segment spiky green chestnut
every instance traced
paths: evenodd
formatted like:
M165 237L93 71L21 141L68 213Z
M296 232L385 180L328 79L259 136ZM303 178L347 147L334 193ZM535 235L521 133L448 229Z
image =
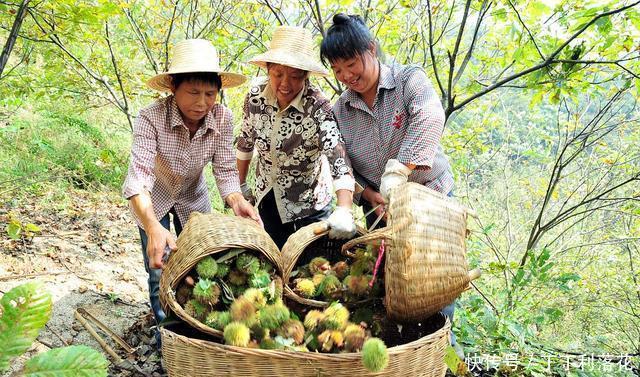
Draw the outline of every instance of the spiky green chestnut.
M221 278L221 279L226 277L230 271L231 267L226 263L219 263L217 267L217 270L216 277Z
M210 256L206 256L198 262L196 267L196 271L201 278L208 279L213 279L216 275L218 269L218 265L216 261Z
M322 282L325 278L327 276L321 273L317 273L312 276L312 281L317 288L321 283L322 285Z
M224 329L223 335L225 342L225 344L234 346L245 347L247 346L250 340L250 331L248 327L242 323L238 322L230 322Z
M323 273L331 268L330 264L328 260L322 257L314 257L310 262L308 267L311 274L313 275L317 273Z
M317 292L323 295L327 299L337 299L341 297L342 291L342 284L340 280L334 275L327 275L317 288Z
M303 325L300 321L296 320L289 319L283 323L283 325L276 330L277 334L284 338L292 338L297 345L302 344L304 340L305 330Z
M256 309L254 304L250 300L243 296L242 296L233 301L230 307L230 314L234 321L243 322L250 324L254 323L256 313Z
M192 317L196 319L201 320L205 317L207 311L207 307L195 299L191 299L185 304L184 309L187 314Z
M348 322L349 317L350 313L346 307L339 303L334 303L324 310L324 318L321 323L325 328L335 330L341 330L345 328Z
M223 330L225 326L228 322L227 323L223 323L223 313L227 313L227 317L230 318L228 315L228 312L214 311L212 311L207 315L205 320L205 324L210 327L219 330Z
M239 255L236 260L236 268L240 271L248 275L256 273L260 268L260 260L256 257L248 253L244 253Z
M261 326L267 329L274 330L282 325L290 316L290 312L288 308L281 302L276 302L275 304L269 305L259 310L259 315Z
M350 268L350 275L358 275L369 274L373 272L374 267L375 263L375 259L370 252L366 252L360 249L356 253L355 260L352 264Z
M355 324L348 324L344 331L345 350L349 352L356 352L361 350L363 346L366 336L364 328L359 325Z
M368 275L348 275L344 280L344 284L346 287L348 293L354 296L358 297L365 296L369 291L369 282L372 276Z
M203 304L214 306L218 302L221 290L219 286L214 282L207 279L201 278L196 284L193 289L193 294L194 298Z
M249 300L252 304L253 303L257 310L258 309L263 307L267 305L267 301L262 291L256 288L250 288L245 291L244 292L242 296Z
M250 274L249 282L249 286L253 288L264 288L268 286L270 284L271 280L269 273L263 270L259 270L251 275Z
M372 372L380 372L388 366L389 357L386 346L383 341L378 338L370 338L364 342L362 349L362 361L365 368Z
M304 327L310 331L311 331L315 330L318 325L324 318L324 313L318 310L310 310L306 315L304 321Z
M307 298L311 298L315 296L316 288L312 280L305 278L298 280L296 286L295 291L301 295L303 297Z

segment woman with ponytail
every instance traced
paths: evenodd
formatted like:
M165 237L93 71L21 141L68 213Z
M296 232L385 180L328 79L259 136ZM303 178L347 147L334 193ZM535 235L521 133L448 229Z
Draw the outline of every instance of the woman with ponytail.
M360 16L340 13L333 16L333 24L329 27L321 45L321 61L330 66L336 78L347 87L334 106L333 110L342 135L358 186L353 200L362 205L365 212L377 207L379 208L366 219L369 226L382 213L390 195L400 185L408 181L420 183L432 189L451 196L453 191L454 181L450 165L443 151L440 141L444 129L445 117L441 102L422 68L417 66L405 66L395 63L387 64L382 61L380 47ZM441 311L453 321L454 302ZM459 356L463 357L463 353L452 331L451 341Z

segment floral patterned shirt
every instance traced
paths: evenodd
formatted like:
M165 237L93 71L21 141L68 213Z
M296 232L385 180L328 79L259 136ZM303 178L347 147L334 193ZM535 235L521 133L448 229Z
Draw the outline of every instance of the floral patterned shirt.
M324 95L307 81L304 87L295 99L285 109L279 109L276 98L267 82L252 87L245 99L242 128L237 140L237 158L242 160L252 159L254 148L258 155L255 190L257 204L273 188L282 224L306 217L327 206L332 200L332 185L334 190L345 189L353 191L355 183L343 141L333 115L331 105Z

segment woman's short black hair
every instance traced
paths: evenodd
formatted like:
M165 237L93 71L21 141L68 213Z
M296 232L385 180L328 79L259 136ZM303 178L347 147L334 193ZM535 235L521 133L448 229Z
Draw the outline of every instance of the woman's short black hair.
M349 15L342 13L338 13L333 18L333 24L328 29L325 36L322 41L320 50L321 60L326 65L339 59L349 59L361 55L366 52L375 41L361 16L357 15Z
M197 82L214 85L219 92L222 86L222 82L221 78L217 73L209 72L189 72L187 73L183 73L171 74L173 88L176 91L183 82Z

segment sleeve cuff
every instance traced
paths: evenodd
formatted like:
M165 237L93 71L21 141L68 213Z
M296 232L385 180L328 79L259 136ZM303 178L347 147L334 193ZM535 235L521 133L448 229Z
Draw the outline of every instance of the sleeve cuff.
M240 150L236 150L236 158L240 160L251 160L253 156L254 153L253 150L249 152L244 152Z
M336 191L341 189L345 189L353 192L355 189L355 182L354 178L349 175L344 175L339 178L333 180L333 184L335 192Z
M152 191L153 184L145 183L147 184L130 184L123 187L123 191L122 193L124 198L128 200L132 197L139 194L144 191L151 193Z

